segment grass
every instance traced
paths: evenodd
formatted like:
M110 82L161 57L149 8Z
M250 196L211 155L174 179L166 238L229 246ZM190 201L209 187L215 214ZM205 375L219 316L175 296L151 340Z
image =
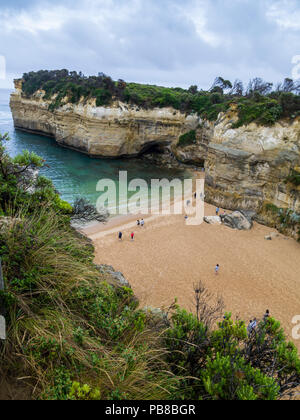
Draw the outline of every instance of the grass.
M260 323L258 335L248 339L245 322L239 320L234 324L229 313L218 326L213 325L223 309L220 305L210 305L204 287L196 286L200 304L196 316L180 308L175 304L170 312L167 324L155 322L152 315L141 311L131 289L115 284L106 274L102 275L93 263L93 248L87 240L81 237L64 222L61 215L42 207L30 214L22 209L12 213L0 227L0 249L3 260L3 271L6 289L2 295L7 311L8 339L0 348L0 375L12 382L17 381L30 391L31 398L47 400L105 400L244 399L278 399L286 384L289 390L291 374L300 384L300 362L295 347L286 341L279 323L274 320ZM270 376L270 362L274 367L275 374ZM220 372L225 372L226 380L220 380Z

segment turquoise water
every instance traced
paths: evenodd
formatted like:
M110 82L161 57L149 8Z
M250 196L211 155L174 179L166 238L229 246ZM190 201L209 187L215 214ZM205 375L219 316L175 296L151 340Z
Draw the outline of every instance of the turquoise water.
M29 134L14 129L12 117L9 106L9 98L11 91L0 89L0 133L8 132L10 136L11 140L8 144L9 153L14 156L26 149L36 153L45 159L47 166L42 169L40 173L51 179L64 200L72 203L76 197L82 196L85 197L95 204L100 193L96 191L96 185L100 179L111 179L115 181L118 187L119 171L128 171L128 181L137 178L142 178L150 185L151 179L160 179L165 178L169 179L178 178L182 179L187 177L188 173L183 170L158 168L150 163L137 159L121 159L115 160L97 159L93 159L81 153L63 148L57 145L54 139L38 135ZM148 195L148 191L144 191L145 196Z

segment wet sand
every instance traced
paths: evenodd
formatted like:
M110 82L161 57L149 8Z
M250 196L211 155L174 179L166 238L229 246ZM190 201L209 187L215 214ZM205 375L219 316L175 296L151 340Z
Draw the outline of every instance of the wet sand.
M294 240L281 235L269 242L263 238L274 230L256 223L251 231L236 231L224 226L203 224L199 226L187 226L183 216L170 215L172 216L151 216L145 219L145 228L135 226L137 217L115 218L106 225L91 226L84 231L94 242L96 250L95 263L112 265L115 269L122 272L130 283L142 306L167 307L177 298L179 304L189 310L193 310L193 285L201 280L209 290L224 297L226 311L231 311L234 317L238 316L248 321L254 317L261 318L267 309L271 310L271 315L281 321L287 335L291 339L293 327L292 320L295 315L300 315L300 244ZM205 215L215 215L215 207L205 204ZM118 241L117 234L121 230L125 236L122 242ZM220 264L220 274L216 276L214 270L216 264ZM135 231L135 242L130 241L131 231ZM300 352L300 339L294 341Z

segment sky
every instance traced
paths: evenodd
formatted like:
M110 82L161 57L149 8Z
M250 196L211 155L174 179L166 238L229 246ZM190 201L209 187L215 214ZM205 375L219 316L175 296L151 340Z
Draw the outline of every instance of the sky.
M195 84L204 89L209 88L217 76L233 81L238 78L245 82L254 77L259 77L275 83L293 75L300 75L300 36L300 0L74 0L0 0L0 88L11 88L13 78L21 77L24 72L46 69L66 69L80 71L87 75L103 72L115 79L170 86L188 87Z

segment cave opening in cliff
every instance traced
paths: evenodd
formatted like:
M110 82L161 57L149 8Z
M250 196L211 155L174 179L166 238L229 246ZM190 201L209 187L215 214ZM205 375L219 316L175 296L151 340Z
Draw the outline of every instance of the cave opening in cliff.
M167 151L166 142L162 143L155 141L156 142L151 142L144 145L140 152L140 155L160 154L162 154L166 152Z

